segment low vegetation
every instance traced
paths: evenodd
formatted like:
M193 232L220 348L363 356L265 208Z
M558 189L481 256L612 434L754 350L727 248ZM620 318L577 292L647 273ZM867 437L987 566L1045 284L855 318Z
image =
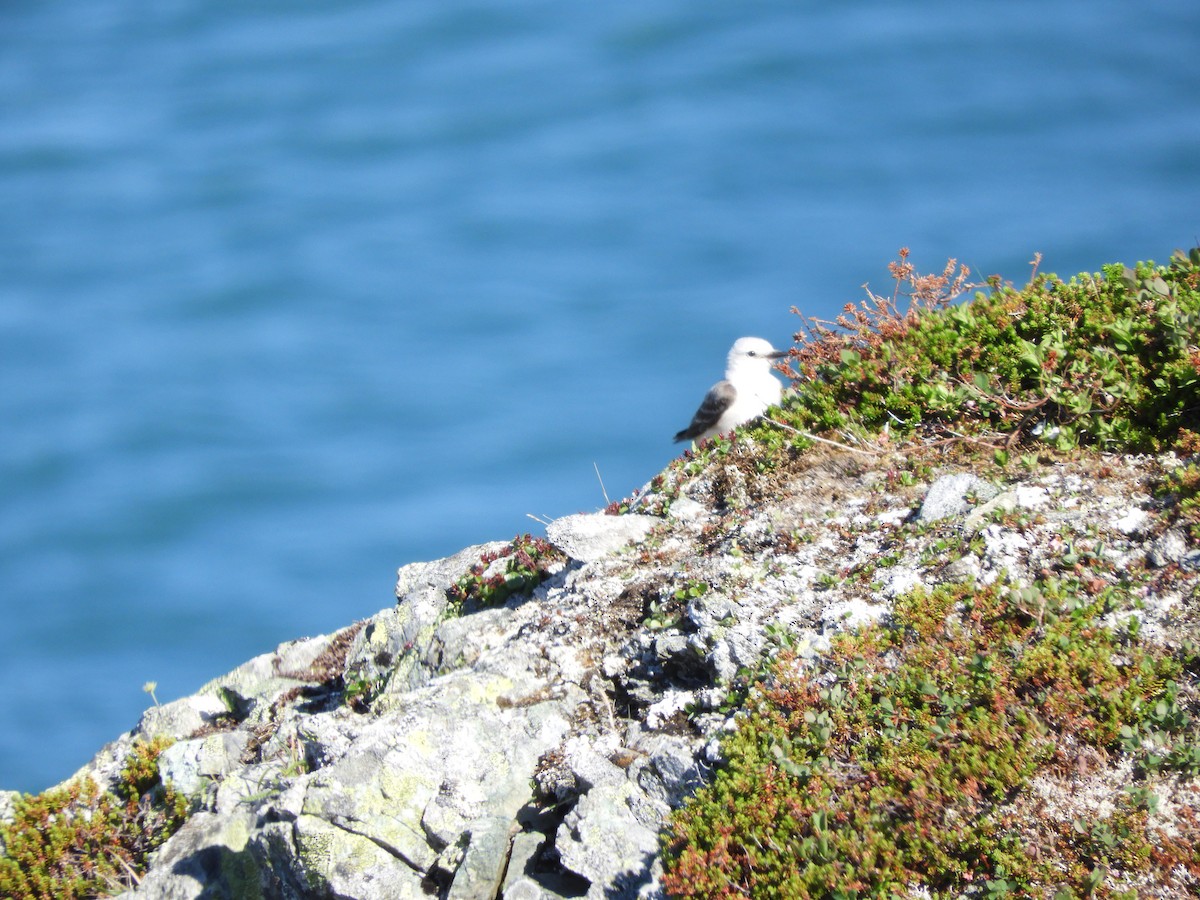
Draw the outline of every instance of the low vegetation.
M1174 897L1200 891L1200 823L1195 814L1200 766L1200 667L1195 632L1166 646L1144 640L1136 611L1147 591L1172 588L1175 569L1118 571L1103 553L1078 554L1068 546L1059 565L1024 585L953 583L900 596L887 620L836 639L830 652L802 667L786 647L759 673L714 779L678 812L664 841L665 887L672 896L815 898L904 897ZM718 502L735 493L721 483L734 477L765 497L812 441L834 442L877 458L902 450L906 470L926 471L933 454L1004 472L1019 460L1018 477L1054 461L1092 459L1103 478L1103 451L1196 453L1200 442L1200 250L1175 254L1168 265L1113 266L1066 281L1039 273L1021 290L992 281L969 302L958 302L969 274L951 262L939 276L917 276L904 251L892 268L896 291L849 307L833 324L805 318L790 362L794 391L778 415L731 439L716 439L673 464L674 482L704 473ZM1200 464L1188 461L1166 473L1156 491L1165 522L1200 540ZM1105 813L1051 800L1090 788L1115 799ZM1171 816L1158 808L1170 796Z
M13 821L0 826L0 844L5 850L0 859L0 895L8 900L71 900L107 895L132 887L145 868L148 855L180 827L189 813L188 800L160 780L157 758L170 741L136 743L112 792L103 790L88 776L37 795L25 795L17 801Z
M1137 896L1159 874L1181 867L1200 879L1200 821L1188 833L1171 835L1150 825L1157 778L1200 775L1200 741L1196 720L1180 703L1181 678L1195 679L1195 652L1179 658L1102 627L1100 620L1117 600L1111 588L1091 597L1076 579L1049 578L1026 590L958 585L911 593L897 601L891 622L841 637L817 667L801 670L786 651L779 656L725 748L726 765L677 817L667 855L667 889L680 897L891 897L916 884L947 898L975 890L982 896ZM1097 820L1047 809L1033 779L1065 783L1088 761L1127 753L1135 774L1111 815Z
M449 598L457 611L501 605L515 594L527 593L549 577L552 567L565 561L564 554L544 539L525 534L517 536L506 546L495 552L486 553L449 591Z
M1142 633L1139 605L1151 593L1174 589L1196 604L1195 576L1184 577L1178 559L1150 573L1142 563L1122 569L1090 537L1086 548L1067 535L1057 560L1021 584L964 580L898 594L887 619L837 637L827 651L801 658L782 628L770 632L778 650L740 684L728 704L741 710L713 779L676 813L663 840L666 891L677 897L853 898L879 897L1176 897L1200 891L1200 631L1159 643ZM853 458L885 459L887 490L912 489L948 457L991 471L997 480L1028 477L1048 462L1093 460L1102 478L1104 452L1173 452L1183 459L1153 486L1158 526L1200 540L1200 419L1200 250L1175 254L1168 265L1110 266L1066 281L1037 271L1022 290L993 280L978 286L952 261L939 275L919 276L904 253L893 266L894 292L848 306L835 323L804 318L788 364L793 386L784 408L757 425L687 452L653 482L649 497L612 505L667 515L685 480L703 478L720 515L700 535L701 553L743 552L730 535L799 468L813 443L840 445ZM188 802L159 779L157 742L136 745L115 788L106 791L87 778L17 802L12 821L0 826L0 898L79 898L114 893L136 882L150 854L186 821ZM524 535L484 557L449 589L451 613L470 613L529 593L565 563L561 553L544 540ZM710 592L709 581L679 573L668 589L648 593L631 621L655 632L675 628L685 607ZM903 548L825 572L815 588L870 599ZM924 550L949 564L976 553L975 537L944 526ZM367 709L379 683L345 675L344 694L353 707ZM800 526L754 538L783 554L807 540ZM1029 524L1024 511L998 511L991 524L1015 530ZM1105 797L1105 814L1072 799L1091 791Z
M897 286L891 298L872 295L868 302L848 306L835 325L805 319L792 360L792 374L799 381L786 421L812 431L878 436L885 430L894 438L973 440L1008 451L1035 438L1063 451L1083 444L1124 451L1158 450L1173 446L1183 432L1200 428L1200 249L1173 255L1169 265L1105 266L1101 274L1081 274L1066 282L1053 275L1037 274L1023 290L997 284L966 303L955 302L966 276L951 263L940 276L917 276L904 251L892 270Z

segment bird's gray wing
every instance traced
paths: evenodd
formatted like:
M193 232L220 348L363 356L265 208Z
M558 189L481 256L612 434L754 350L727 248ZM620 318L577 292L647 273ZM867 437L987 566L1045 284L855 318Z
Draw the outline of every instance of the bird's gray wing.
M725 379L712 386L706 395L687 428L677 433L674 438L675 442L694 439L716 426L722 415L734 402L737 392L733 384Z

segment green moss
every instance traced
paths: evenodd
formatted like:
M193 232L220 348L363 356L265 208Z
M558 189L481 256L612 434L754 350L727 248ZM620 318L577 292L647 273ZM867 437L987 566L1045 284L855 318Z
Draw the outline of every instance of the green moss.
M1148 749L1127 739L1127 728L1169 732L1194 749L1197 739L1189 716L1177 706L1174 720L1158 702L1176 694L1181 665L1099 625L1112 597L1088 597L1077 582L1050 578L1025 591L999 587L946 586L897 598L892 622L837 639L827 659L804 673L784 654L751 699L746 716L724 747L727 761L713 782L676 814L665 851L666 887L674 897L897 897L917 883L946 898L983 885L994 895L1110 896L1133 875L1145 876L1155 839L1147 832L1146 813L1131 801L1108 818L1085 824L1042 816L1029 788L1031 776L1076 759L1081 746L1134 755L1143 774L1150 770Z
M135 743L114 792L102 791L89 776L37 795L25 795L17 802L13 821L0 827L0 838L6 853L0 859L0 895L9 900L69 900L111 893L131 886L131 878L145 871L146 857L181 826L189 813L186 798L161 783L156 758L172 741L167 739Z

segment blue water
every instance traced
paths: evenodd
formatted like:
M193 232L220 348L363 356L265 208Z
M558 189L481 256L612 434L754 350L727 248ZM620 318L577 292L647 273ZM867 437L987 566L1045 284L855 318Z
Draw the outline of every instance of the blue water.
M812 4L790 2L480 3L422 0L265 3L48 0L0 7L0 684L0 787L35 791L62 779L138 719L150 679L165 702L284 640L336 629L391 603L395 567L539 527L535 520L603 506L596 465L612 498L629 494L672 458L671 434L684 425L735 336L754 333L786 345L797 324L789 306L830 317L866 283L888 290L886 263L905 245L920 269L939 270L948 256L1022 283L1036 251L1060 274L1168 254L1200 236L1200 11L1194 0Z

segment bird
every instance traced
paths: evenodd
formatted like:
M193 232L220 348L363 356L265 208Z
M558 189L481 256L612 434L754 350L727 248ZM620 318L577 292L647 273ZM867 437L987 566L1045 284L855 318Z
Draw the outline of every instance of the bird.
M675 435L674 442L688 440L701 441L729 431L761 415L769 406L778 405L783 397L780 382L770 373L773 361L787 355L787 350L775 350L768 341L757 337L741 337L734 342L727 356L725 378L710 388L688 426Z

